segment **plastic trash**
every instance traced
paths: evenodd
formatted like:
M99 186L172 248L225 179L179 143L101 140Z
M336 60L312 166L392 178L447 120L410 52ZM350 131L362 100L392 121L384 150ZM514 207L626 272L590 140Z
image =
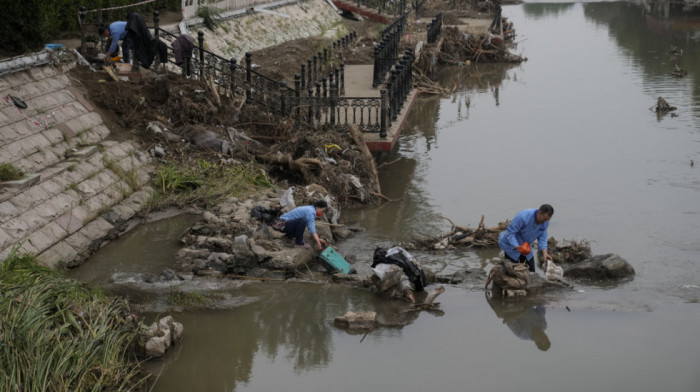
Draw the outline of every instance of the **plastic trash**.
M296 208L295 201L294 202L293 189L295 187L289 187L282 195L280 198L280 206L281 206L286 210L290 210Z
M556 265L552 260L546 259L546 270L545 275L547 280L552 281L557 281L563 279L563 268Z

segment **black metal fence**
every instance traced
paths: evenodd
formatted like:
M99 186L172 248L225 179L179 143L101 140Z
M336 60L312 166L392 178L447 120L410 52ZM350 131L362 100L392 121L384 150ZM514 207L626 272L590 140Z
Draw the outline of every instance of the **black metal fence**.
M428 24L427 31L427 43L430 44L436 42L441 30L442 26L442 13L440 13Z
M387 74L398 60L398 54L400 39L404 29L405 22L407 17L407 12L394 21L382 31L380 43L374 47L373 79L372 86L375 87L384 82Z
M315 83L319 82L325 85L328 81L328 89L335 78L341 95L344 91L344 70L343 51L351 46L351 43L358 37L354 31L333 42L330 47L325 48L307 60L307 64L300 64L300 78L301 88L304 89L308 86L314 86Z
M197 44L194 48L192 56L192 77L205 81L212 81L220 94L230 94L245 97L247 103L253 103L270 113L292 117L296 123L316 127L323 125L335 125L346 126L354 123L363 132L377 132L384 138L391 123L389 108L389 96L385 90L380 97L344 97L340 95L344 80L341 68L336 68L326 76L322 76L320 81L315 81L315 75L323 75L317 56L317 72L312 71L311 79L307 76L302 87L302 74L295 75L293 86L289 86L283 81L278 82L252 69L252 53L245 53L245 65L238 64L235 58L228 60L204 49L204 33L200 31L197 36ZM174 41L177 36L156 26L156 35L168 44ZM174 64L174 56L172 50L168 50L168 61Z

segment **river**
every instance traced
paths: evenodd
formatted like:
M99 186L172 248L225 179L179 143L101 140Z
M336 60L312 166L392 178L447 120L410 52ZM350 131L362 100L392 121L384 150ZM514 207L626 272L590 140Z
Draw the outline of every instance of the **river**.
M697 331L700 320L700 132L700 12L674 5L667 8L620 2L555 4L531 3L503 7L503 14L515 23L519 52L530 60L518 65L472 65L442 69L440 77L445 86L458 85L457 93L447 97L425 97L416 102L397 148L380 172L383 193L395 201L376 207L345 211L346 220L358 221L368 230L341 244L341 252L354 255L359 262L369 262L374 245L408 240L416 233L434 233L449 228L435 216L444 215L462 225L476 226L482 214L488 226L512 217L519 210L549 203L556 209L548 232L558 239L590 239L594 254L617 253L629 261L638 272L633 280L619 285L577 284L576 288L559 296L505 303L488 299L480 286L450 285L440 299L444 315L421 314L403 329L378 329L366 335L352 335L334 327L332 319L348 310L373 310L386 315L399 310L394 303L374 298L371 293L330 284L268 283L244 285L237 294L248 299L232 310L176 313L185 326L185 340L163 359L148 364L160 376L153 391L373 390L574 391L700 391L700 342ZM497 251L465 251L418 255L419 260L442 274L468 268L485 267ZM649 109L660 95L677 108L673 115L659 117ZM670 74L675 64L689 72L679 80ZM672 44L683 49L683 55L671 60L668 52Z

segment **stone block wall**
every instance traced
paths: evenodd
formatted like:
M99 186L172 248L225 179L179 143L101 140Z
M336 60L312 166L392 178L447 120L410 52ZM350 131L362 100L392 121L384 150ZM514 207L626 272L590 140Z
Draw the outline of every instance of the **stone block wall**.
M0 187L0 261L5 259L16 244L21 244L20 250L37 254L40 262L50 267L62 262L69 263L86 254L94 245L113 232L118 225L136 214L150 197L149 174L152 170L148 156L142 153L134 141L108 141L110 131L98 113L71 82L69 71L76 65L65 63L57 65L48 65L0 77L0 163L10 163L28 173L40 174L38 183L24 188ZM28 105L23 111L14 105L9 96L19 97Z

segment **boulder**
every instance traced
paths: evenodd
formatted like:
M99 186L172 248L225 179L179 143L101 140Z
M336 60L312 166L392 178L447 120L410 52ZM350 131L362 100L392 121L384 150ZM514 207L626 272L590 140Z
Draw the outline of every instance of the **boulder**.
M376 312L370 311L357 312L357 313L348 311L345 315L336 317L334 321L337 327L353 331L363 332L373 330L377 325L377 316Z
M155 322L143 330L139 340L144 350L146 356L151 357L162 357L170 347L181 340L184 329L182 324L173 320L171 316L161 318L156 324Z
M346 227L342 226L332 226L331 230L336 241L340 240L345 239L352 235L352 231Z
M256 254L252 251L248 242L248 237L244 235L235 236L232 247L234 256L234 260L233 264L237 267L242 267L246 268L251 269L258 266L258 260Z
M583 261L573 264L564 264L564 276L568 278L580 278L597 280L618 279L627 278L633 276L635 272L634 268L624 259L618 255L614 254L606 254L604 255L597 255Z

